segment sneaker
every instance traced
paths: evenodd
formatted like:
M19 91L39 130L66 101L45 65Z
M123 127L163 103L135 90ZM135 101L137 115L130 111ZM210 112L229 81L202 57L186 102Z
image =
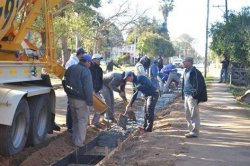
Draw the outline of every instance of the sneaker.
M74 143L72 144L78 148L80 148L84 146L86 144L76 144Z
M198 136L196 134L192 133L189 133L185 134L185 137L188 138L197 138Z

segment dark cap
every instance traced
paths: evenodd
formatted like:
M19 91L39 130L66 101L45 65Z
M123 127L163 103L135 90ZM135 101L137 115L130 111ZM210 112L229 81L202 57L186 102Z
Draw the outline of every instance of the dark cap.
M125 75L123 78L124 80L128 78L127 77L134 75L135 74L131 71L127 71L126 70Z
M77 55L85 54L87 52L81 47L79 47L76 52L76 56Z
M184 58L184 61L193 63L193 57L188 56Z

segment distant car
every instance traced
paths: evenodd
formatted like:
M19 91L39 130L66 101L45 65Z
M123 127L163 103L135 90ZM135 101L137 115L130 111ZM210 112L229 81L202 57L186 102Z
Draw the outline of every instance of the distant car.
M183 60L179 58L173 60L173 66L174 64L176 68L183 68Z

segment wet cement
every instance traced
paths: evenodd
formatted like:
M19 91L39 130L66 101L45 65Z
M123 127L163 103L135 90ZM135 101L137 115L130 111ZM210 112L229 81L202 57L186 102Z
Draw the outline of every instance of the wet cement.
M111 129L107 131L103 131L99 133L98 138L98 146L103 147L115 148L117 145L118 140L122 141L126 139L131 132L138 128L138 127L143 125L144 121L144 114L143 107L138 107L137 111L135 112L136 120L137 121L128 120L128 122L125 130L121 127L116 125L111 127ZM174 101L174 99L178 97L181 94L179 93L173 93L169 94L163 94L158 100L157 105L156 103L155 113L156 113L164 109L165 108Z

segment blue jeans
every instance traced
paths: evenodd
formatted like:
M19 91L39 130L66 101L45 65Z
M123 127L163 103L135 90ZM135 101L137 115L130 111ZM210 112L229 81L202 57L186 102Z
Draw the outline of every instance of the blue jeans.
M151 81L153 85L156 89L159 89L158 80L152 77L151 80Z
M220 82L226 82L227 81L228 73L226 68L222 68L221 70L220 77Z

